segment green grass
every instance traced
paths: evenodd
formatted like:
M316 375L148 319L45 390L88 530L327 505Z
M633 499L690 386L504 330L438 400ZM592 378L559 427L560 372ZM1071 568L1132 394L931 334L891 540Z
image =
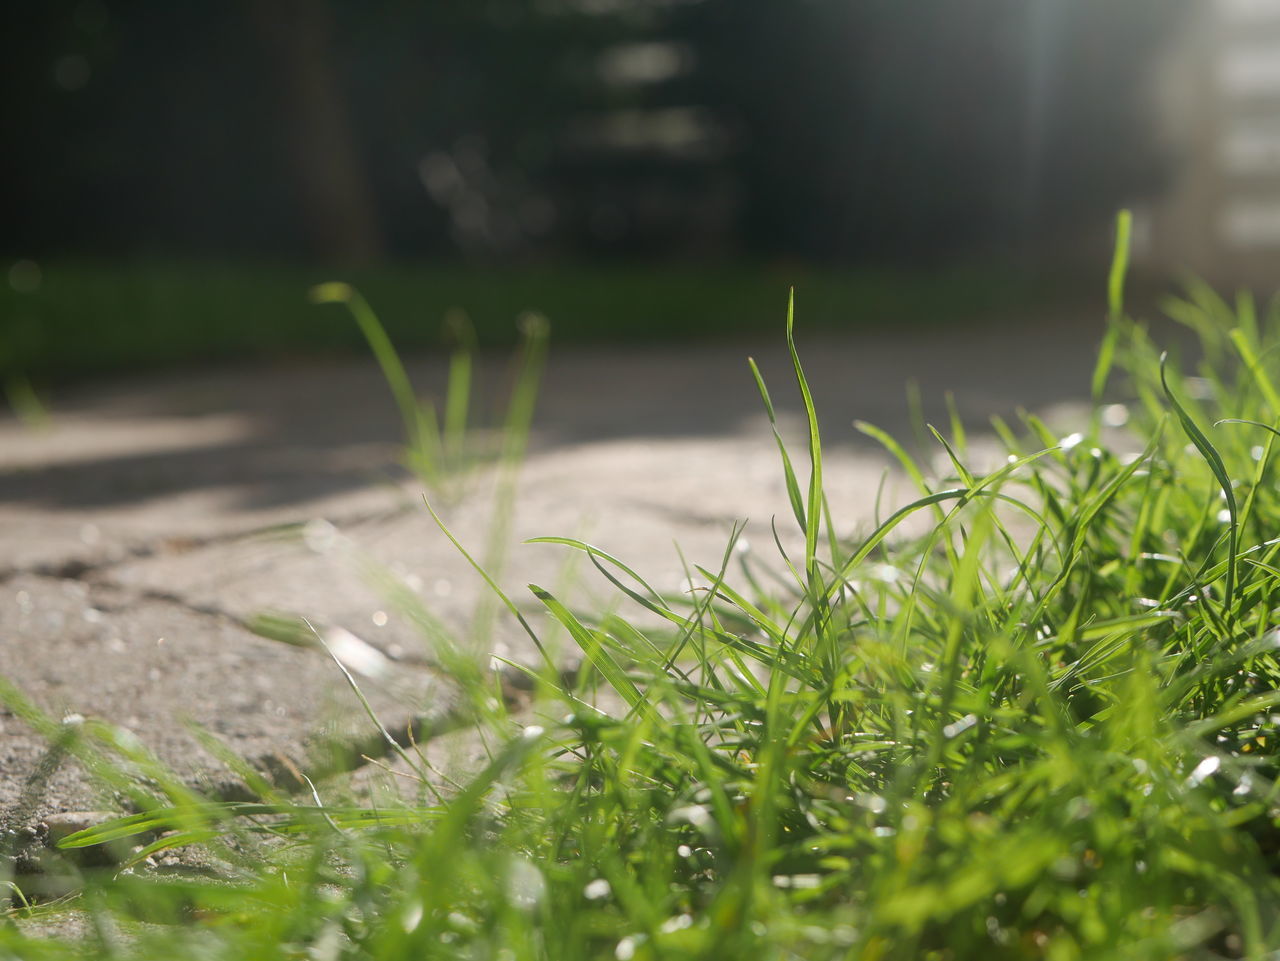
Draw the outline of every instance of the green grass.
M1273 957L1280 946L1280 688L1280 497L1277 458L1279 314L1260 316L1246 297L1229 306L1200 288L1170 309L1199 335L1201 358L1165 360L1142 326L1123 317L1118 278L1111 285L1113 317L1092 385L1099 409L1082 435L1061 442L1034 416L995 425L1008 461L985 474L970 465L962 430L936 437L951 466L937 478L885 438L919 487L916 498L859 533L823 495L821 437L789 321L787 333L811 428L803 456L779 443L799 550L766 563L728 547L717 568L691 570L695 591L664 597L620 559L564 538L619 595L615 612L593 618L530 584L546 616L533 620L505 593L500 597L536 641L556 627L576 642L584 667L568 679L551 662L537 672L535 716L506 714L484 667L441 635L432 640L457 668L489 746L486 766L437 800L368 810L281 796L262 783L256 804L209 805L152 769L154 790L133 783L138 816L68 840L69 848L149 828L176 831L153 844L207 843L229 864L223 880L83 873L75 905L97 921L80 941L28 940L19 926L0 927L0 950L17 957L622 959L1037 959ZM97 725L69 746L111 779L121 770L100 758L134 747ZM38 726L48 723L12 690L9 706ZM1102 428L1128 414L1125 436Z
M451 318L465 312L480 348L513 346L520 340L515 318L533 310L553 319L557 344L687 340L694 332L706 338L777 331L776 292L793 283L805 291L807 327L849 329L906 323L926 326L1008 314L1061 297L1063 279L1012 278L988 267L970 267L917 273L792 267L647 268L619 266L488 269L455 265L391 266L335 274L326 269L197 263L86 263L57 260L41 263L41 284L28 292L0 282L0 376L28 375L38 386L67 379L184 364L289 359L358 352L364 346L359 332L332 313L316 312L304 295L313 284L344 280L363 292L402 351L440 348Z
M549 331L545 317L527 313L520 318L521 343L511 400L494 451L484 452L469 429L475 346L474 332L463 316L453 317L456 343L449 363L444 408L438 413L433 404L418 397L398 353L379 318L362 295L345 282L329 282L312 287L309 299L318 304L341 304L349 310L381 370L400 413L405 435L404 461L434 497L458 497L467 477L484 459L485 453L498 454L511 472L520 464L527 441L544 362Z

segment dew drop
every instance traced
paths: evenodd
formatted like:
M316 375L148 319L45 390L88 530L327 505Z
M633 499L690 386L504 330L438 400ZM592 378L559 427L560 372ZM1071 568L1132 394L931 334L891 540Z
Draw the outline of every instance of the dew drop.
M1209 755L1200 761L1187 778L1188 787L1194 787L1200 784L1215 773L1219 768L1222 760L1216 755Z
M1101 419L1103 424L1108 427L1118 428L1127 424L1130 418L1129 408L1124 404L1117 403L1104 406L1101 411Z

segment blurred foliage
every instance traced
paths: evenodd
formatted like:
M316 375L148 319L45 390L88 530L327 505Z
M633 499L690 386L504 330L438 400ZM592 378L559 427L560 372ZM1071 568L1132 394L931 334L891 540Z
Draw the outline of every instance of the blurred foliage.
M667 257L753 255L902 260L988 248L1006 249L1106 221L1117 204L1159 187L1163 165L1150 134L1145 86L1150 60L1186 0L970 0L687 0L678 4L635 0L432 0L247 0L243 3L88 0L21 0L4 7L0 64L11 147L0 155L0 190L12 256L84 253L354 258L465 254L482 260L611 254ZM333 239L353 217L377 237L353 252Z
M922 253L952 253L977 243L1027 244L1080 224L1106 224L1124 201L1159 189L1165 164L1154 143L1147 83L1152 56L1179 17L1182 0L978 0L961 4L942 0L801 0L713 0L689 7L685 19L704 64L704 97L742 132L738 165L745 180L745 234L759 243L815 255L918 257Z

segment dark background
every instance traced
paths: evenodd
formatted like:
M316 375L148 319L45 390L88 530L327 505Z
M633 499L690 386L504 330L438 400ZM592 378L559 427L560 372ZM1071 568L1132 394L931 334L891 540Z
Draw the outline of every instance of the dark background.
M852 323L841 303L881 299L891 315L900 273L927 274L938 291L905 312L934 315L940 302L963 309L992 275L1014 290L1104 259L1116 208L1159 192L1173 165L1153 134L1149 64L1186 0L184 0L20 0L6 4L0 34L6 145L0 156L1 256L22 264L0 301L11 367L88 369L150 358L200 359L298 345L283 304L312 280L344 275L377 289L394 310L418 297L432 315L488 286L520 292L470 303L484 341L488 314L537 306L578 337L667 330L657 315L697 309L676 328L731 329L757 320L709 316L713 285L745 275L849 291L814 305L823 322ZM634 301L628 283L667 293L608 317L608 301ZM413 293L418 269L439 294ZM257 333L217 339L238 324ZM91 351L71 340L107 338ZM556 292L575 283L598 292Z

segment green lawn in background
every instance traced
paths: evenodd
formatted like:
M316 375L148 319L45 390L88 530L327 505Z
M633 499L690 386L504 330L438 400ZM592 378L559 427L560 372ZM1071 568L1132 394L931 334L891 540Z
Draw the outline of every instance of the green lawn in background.
M807 329L852 329L905 324L927 326L1009 315L1061 300L1063 290L1093 289L986 267L959 267L934 271L847 270L776 265L707 267L577 266L495 269L462 265L390 266L359 270L194 263L84 263L41 261L37 287L23 291L0 282L0 373L27 375L38 383L172 365L317 356L365 349L359 331L334 312L319 310L305 297L312 284L333 280L348 281L364 293L400 350L411 351L441 346L447 314L461 309L473 323L480 347L503 347L517 342L516 317L534 309L550 319L554 344L680 341L773 332L789 285L801 289Z

